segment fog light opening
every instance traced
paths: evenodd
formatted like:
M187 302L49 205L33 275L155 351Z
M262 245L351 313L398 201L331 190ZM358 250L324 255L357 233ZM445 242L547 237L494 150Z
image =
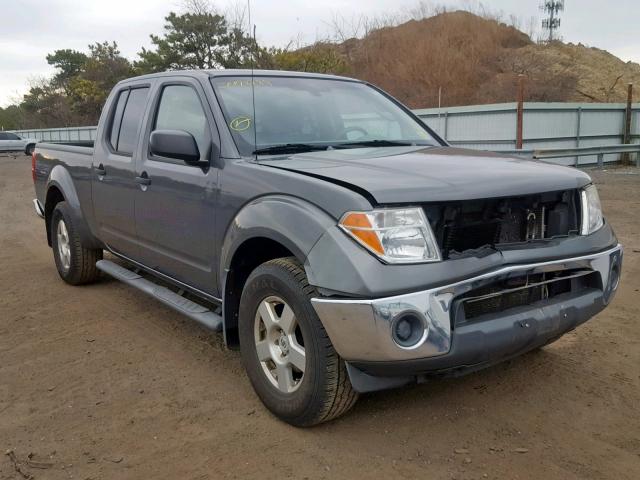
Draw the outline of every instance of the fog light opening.
M612 267L610 273L609 279L610 289L611 291L615 291L618 288L620 280L620 272L619 267L617 263L615 263Z
M402 348L412 348L422 343L427 334L427 324L423 315L417 312L402 312L393 319L391 326L392 336L395 343Z

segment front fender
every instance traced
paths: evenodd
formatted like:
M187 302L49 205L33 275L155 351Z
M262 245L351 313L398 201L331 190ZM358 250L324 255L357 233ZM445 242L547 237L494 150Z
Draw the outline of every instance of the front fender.
M247 204L240 210L227 229L221 249L220 274L220 285L224 285L225 272L229 270L234 255L238 248L246 241L253 238L268 238L281 244L288 249L304 264L308 253L327 229L336 224L336 220L315 205L296 197L284 195L270 195L255 199Z

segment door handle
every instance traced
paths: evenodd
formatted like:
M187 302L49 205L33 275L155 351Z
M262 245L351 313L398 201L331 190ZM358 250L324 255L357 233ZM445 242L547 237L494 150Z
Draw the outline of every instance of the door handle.
M143 186L147 186L151 184L151 180L146 172L142 172L140 176L135 177L135 182Z
M98 167L94 167L95 172L98 176L102 176L106 175L106 170L102 163Z

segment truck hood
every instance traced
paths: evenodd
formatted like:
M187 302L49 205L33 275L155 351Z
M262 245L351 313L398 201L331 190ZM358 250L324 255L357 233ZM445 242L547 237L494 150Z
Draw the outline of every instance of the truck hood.
M296 172L330 181L361 192L365 190L378 204L449 201L515 196L579 188L592 182L587 174L576 169L487 152L447 147L414 147L363 148L315 152L260 159L259 164Z

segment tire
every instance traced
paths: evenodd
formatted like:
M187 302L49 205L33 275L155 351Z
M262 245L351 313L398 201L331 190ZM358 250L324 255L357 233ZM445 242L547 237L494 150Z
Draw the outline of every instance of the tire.
M31 155L35 149L35 144L28 144L25 148L25 154L27 155Z
M88 249L83 247L69 206L64 201L58 203L51 214L51 236L54 259L58 273L65 282L72 285L79 285L93 282L98 279L100 273L95 264L103 257L103 249Z
M358 395L351 386L344 361L339 357L330 340L310 301L316 291L308 283L304 270L296 259L291 257L272 260L261 265L250 274L242 293L239 314L239 335L242 360L251 384L264 405L278 418L294 426L307 427L331 420L347 412L356 402ZM282 365L289 362L288 371ZM303 355L302 362L299 355L302 349ZM275 318L277 322L272 322L269 318Z

